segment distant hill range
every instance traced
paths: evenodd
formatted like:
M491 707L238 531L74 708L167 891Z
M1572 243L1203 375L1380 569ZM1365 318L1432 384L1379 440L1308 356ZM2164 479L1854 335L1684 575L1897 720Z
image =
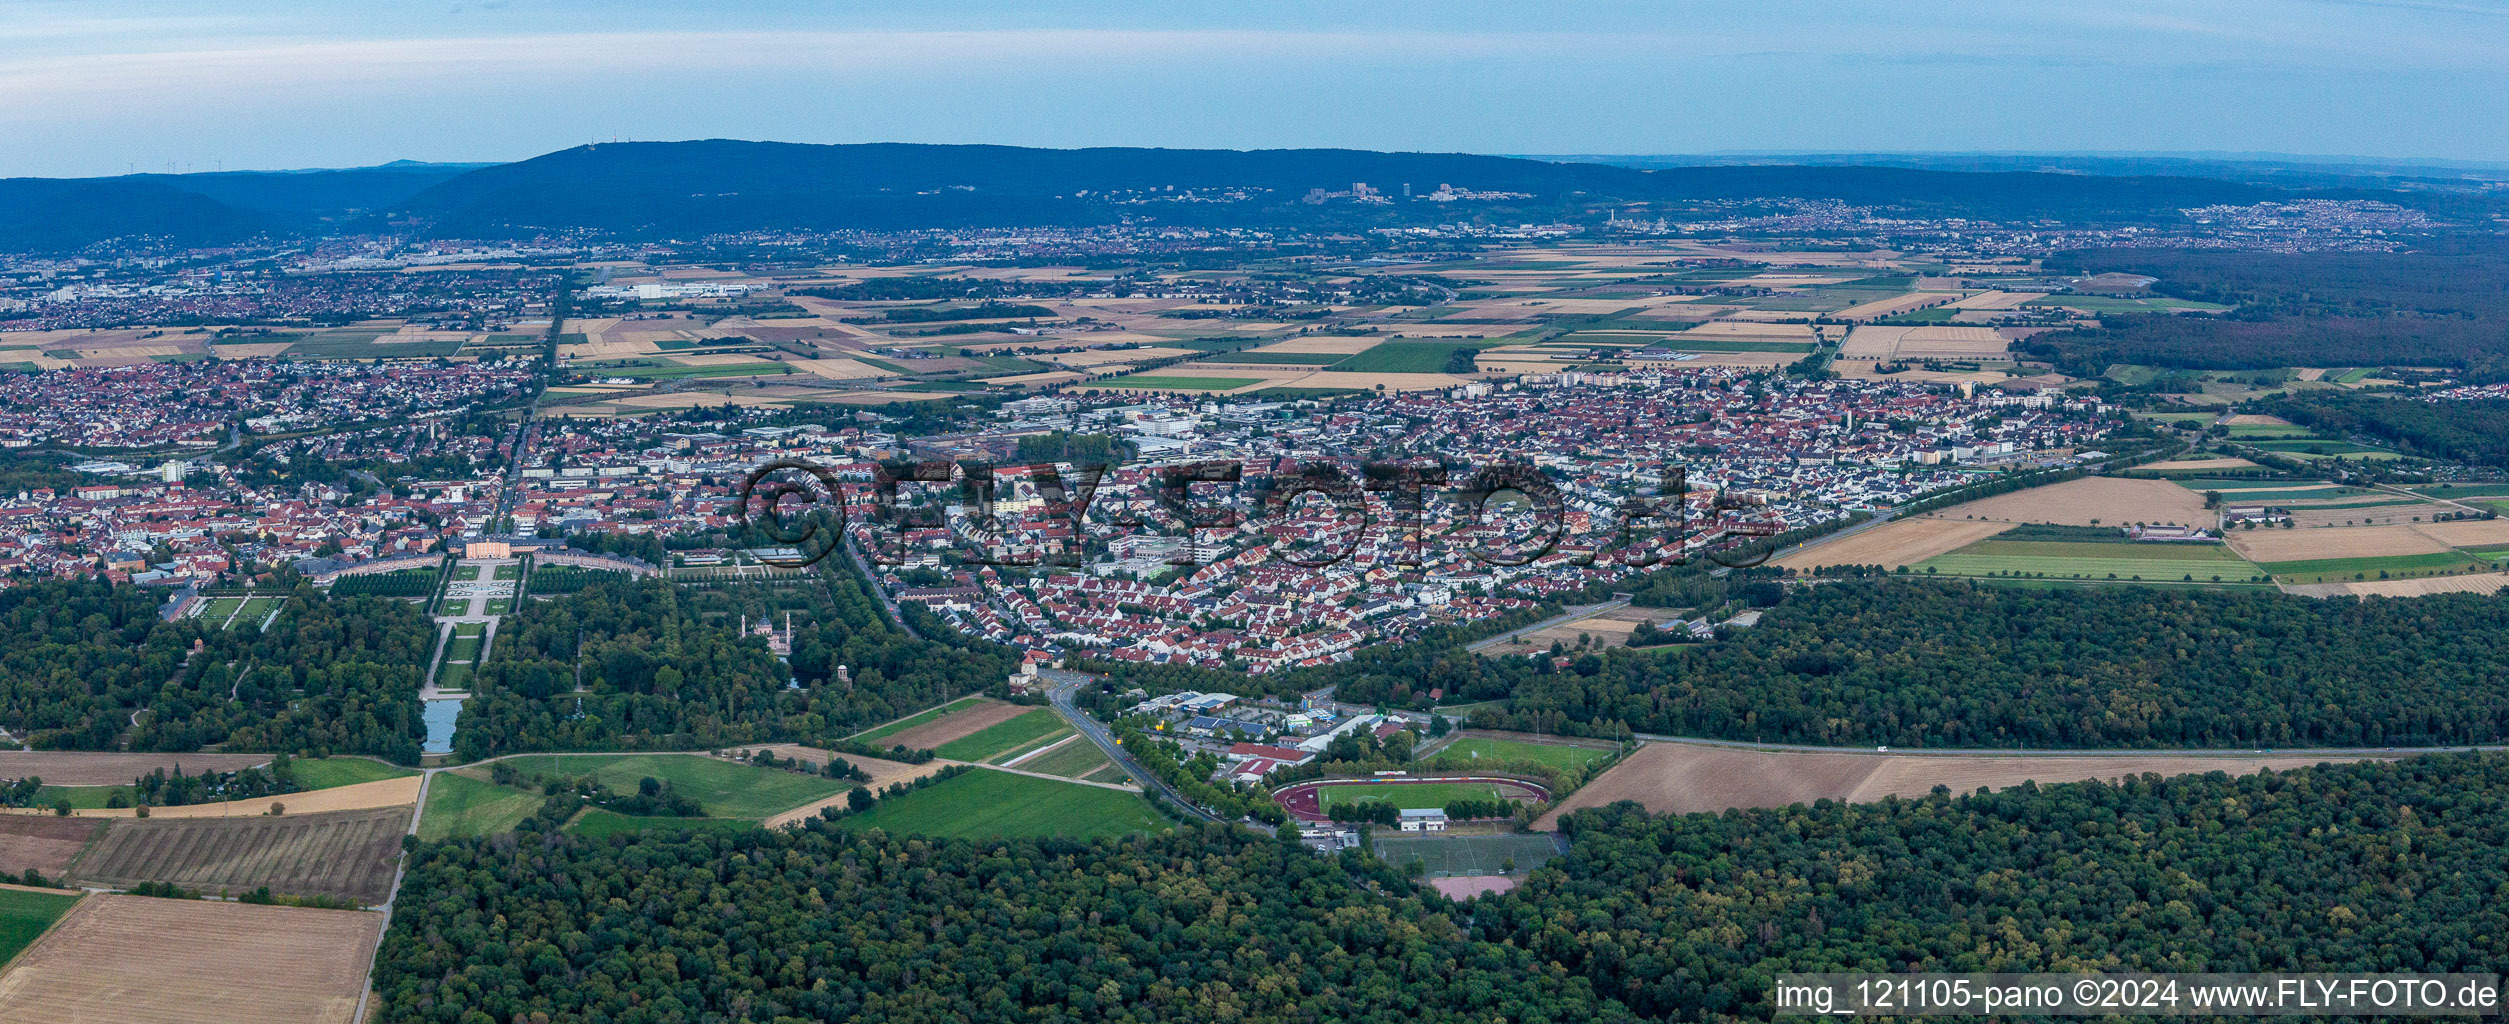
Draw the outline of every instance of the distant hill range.
M345 170L123 176L91 179L0 179L0 251L62 251L118 237L147 235L185 244L214 244L261 234L309 234L404 225L441 237L510 238L546 231L586 230L639 239L691 238L718 232L1149 223L1215 227L1273 226L1350 228L1457 221L1595 220L1635 203L1678 212L1684 203L1786 197L1899 207L1918 215L2121 224L2174 221L2185 207L2308 197L2386 199L2457 220L2498 200L2467 190L2433 188L2371 173L2090 173L2077 167L2019 170L1988 162L1971 169L1845 164L1726 162L1702 166L1624 166L1674 158L1528 158L1341 150L1050 149L892 144L826 145L712 140L588 145L503 165L398 164ZM1421 198L1445 184L1509 197L1434 203ZM1307 203L1310 191L1344 192L1363 182L1394 202L1366 204L1344 195ZM2168 167L2220 172L2213 163L2185 161Z

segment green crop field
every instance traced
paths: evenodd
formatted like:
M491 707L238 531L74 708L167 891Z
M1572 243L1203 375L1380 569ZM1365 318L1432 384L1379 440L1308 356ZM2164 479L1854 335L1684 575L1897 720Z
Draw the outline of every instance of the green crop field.
M300 788L307 790L324 789L411 776L415 771L359 757L300 758L292 761L292 772Z
M1919 563L1910 571L1918 573L1971 576L2042 576L2053 579L2186 582L2254 582L2264 572L2220 544L2118 543L2048 541L2006 541L1989 539Z
M1062 742L1074 734L1068 727L1053 730L1032 741L1021 742L983 759L987 764L1007 765L1019 758ZM1020 764L1022 770L1036 770L1029 764Z
M1109 764L1107 757L1096 745L1083 738L1075 740L1051 752L1021 763L1018 767L1024 770L1072 778L1082 777Z
M849 789L852 783L777 769L764 768L696 755L627 754L623 755L531 755L507 759L526 776L593 776L607 788L623 794L636 792L642 778L651 777L671 784L675 791L697 801L710 818L762 819Z
M1068 728L1068 724L1051 709L1038 708L939 746L934 750L938 756L954 760L977 761L1027 745L1043 737Z
M2319 559L2261 563L2260 567L2271 573L2281 582L2299 584L2432 576L2477 569L2484 567L2462 552L2448 551L2423 554Z
M1139 794L998 771L979 769L901 796L880 801L872 810L836 819L838 827L849 829L880 828L895 832L947 837L994 838L1061 836L1079 838L1109 837L1162 830L1170 826Z
M972 696L959 699L948 704L896 720L855 735L851 738L868 742L886 737L937 719L949 713L964 710L983 702L985 698Z
M1109 386L1128 386L1177 390L1212 391L1230 390L1263 382L1258 378L1149 375L1135 375L1103 382Z
M1484 783L1389 783L1326 786L1319 789L1320 807L1328 810L1334 806L1376 801L1393 803L1402 808L1438 808L1457 800L1488 800L1505 798L1498 787Z
M1320 368L1349 357L1344 355L1328 353L1273 352L1244 351L1214 355L1198 362L1229 364L1277 364L1316 367Z
M1479 759L1529 761L1561 767L1581 766L1610 756L1612 751L1587 747L1483 737L1465 737L1440 751L1438 755Z
M595 839L653 831L681 832L698 831L736 831L758 828L760 823L753 820L711 817L689 818L660 816L652 817L630 816L599 807L589 807L566 825L564 831Z
M1378 345L1333 364L1331 368L1337 372L1426 373L1441 372L1453 354L1459 351L1477 350L1480 346L1464 343L1395 341Z
M2500 497L2509 496L2509 483L2480 483L2476 484L2441 484L2408 488L2419 493L2432 496L2449 498L2472 497Z
M1764 352L1810 354L1817 346L1809 343L1732 341L1701 338L1676 338L1665 341L1662 347L1679 351L1709 353L1739 353Z
M433 841L462 836L485 836L511 831L540 807L545 799L537 792L528 792L451 772L438 772L430 779L418 833L421 840Z
M74 892L56 894L14 890L0 890L0 965L4 965L33 943L77 902L82 894Z

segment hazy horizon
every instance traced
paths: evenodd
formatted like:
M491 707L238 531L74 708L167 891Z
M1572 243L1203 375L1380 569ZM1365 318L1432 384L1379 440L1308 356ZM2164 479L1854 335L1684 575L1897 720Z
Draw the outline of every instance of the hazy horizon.
M2296 5L2133 3L2093 10L1977 3L1728 7L1626 3L1275 5L1245 11L1200 5L1068 2L934 9L765 3L731 13L687 3L644 4L628 14L575 0L463 1L421 11L381 4L296 5L254 0L205 9L160 2L75 3L22 3L0 33L0 129L19 142L0 161L0 175L88 176L143 171L362 166L394 161L511 161L589 141L695 138L1251 148L1323 147L1492 153L1678 154L1729 151L2247 151L2388 154L2407 159L2509 160L2509 20L2490 7L2321 1Z

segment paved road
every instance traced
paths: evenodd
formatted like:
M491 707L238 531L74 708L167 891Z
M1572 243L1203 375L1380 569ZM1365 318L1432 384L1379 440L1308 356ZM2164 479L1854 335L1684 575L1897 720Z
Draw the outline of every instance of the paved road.
M1094 681L1095 677L1082 673L1048 669L1039 672L1046 679L1049 698L1055 710L1069 721L1078 732L1100 748L1109 758L1148 788L1156 791L1189 814L1206 821L1221 822L1225 820L1198 807L1145 768L1117 743L1105 728L1076 706L1074 693L1079 685Z

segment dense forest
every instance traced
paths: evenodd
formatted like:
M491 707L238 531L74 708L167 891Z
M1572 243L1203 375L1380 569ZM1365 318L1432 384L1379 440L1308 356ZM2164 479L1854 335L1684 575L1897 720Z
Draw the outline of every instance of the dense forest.
M2338 437L2360 432L2398 444L2417 454L2433 458L2491 466L2509 466L2509 402L2495 399L2438 401L2336 392L2311 391L2289 396L2267 404L2263 411Z
M2509 655L2495 640L2509 628L2509 603L2471 594L2434 595L2413 600L2307 599L2266 592L2120 587L2031 590L1945 581L1857 580L1808 586L1790 594L1760 622L1712 645L1577 654L1565 669L1546 659L1427 655L1414 685L1444 686L1451 702L1510 697L1508 709L1476 713L1476 726L1613 736L1622 724L1641 732L1831 745L2093 747L2425 745L2496 742L2509 735L2509 706L2497 698ZM1344 699L1371 700L1363 688Z
M2509 911L2498 898L2509 872L2497 848L2509 818L2509 756L2443 756L2238 777L2209 775L2021 788L1990 794L1652 818L1627 803L1570 816L1574 849L1513 892L1472 905L1482 939L1562 965L1641 1016L1769 1018L1768 981L1785 971L2493 972L2509 953Z
M205 631L195 620L160 621L163 591L93 579L35 581L0 592L0 723L38 748L81 749L193 750L221 742L229 750L372 754L415 764L424 730L417 693L436 629L413 604L376 597L329 598L302 586L266 632L251 627Z
M1008 652L990 645L952 645L910 636L890 621L854 575L825 566L821 574L778 583L690 589L652 578L595 580L571 595L528 603L507 619L463 709L456 744L466 759L525 750L613 748L690 749L779 740L824 740L1002 682L1018 664ZM790 611L794 645L788 664L778 660L762 638L738 635L742 621L783 629Z
M2421 253L2273 253L2146 249L2083 250L2054 254L2045 261L2050 274L2133 273L2156 277L2152 290L2164 296L2238 305L2228 316L2133 314L2105 317L2097 329L2037 335L2023 344L2023 350L2078 375L2096 375L2113 362L2186 369L2250 369L2286 366L2447 366L2489 379L2509 373L2509 254L2493 239L2478 239Z
M2509 756L2445 755L2278 773L2024 787L1997 793L1657 818L1626 802L1569 816L1573 847L1512 892L1452 905L1358 850L1321 858L1290 841L1217 825L1120 840L970 841L842 832L817 822L795 832L667 833L591 841L528 823L519 835L418 846L377 963L378 1020L397 1024L487 1024L508 1020L685 1021L1470 1021L1767 1020L1769 981L1779 971L2490 971L2509 955L2509 862L2496 855L2509 815Z
M1631 1020L1575 979L1520 951L1474 941L1451 909L1413 895L1409 881L1369 859L1322 859L1293 842L1214 826L1117 841L932 840L840 831L816 822L801 832L666 833L608 841L526 831L518 840L465 840L422 847L413 858L375 973L380 1022L450 1024L520 1020L835 1022L1065 1021L1098 1024L1156 1020L1572 1022Z

